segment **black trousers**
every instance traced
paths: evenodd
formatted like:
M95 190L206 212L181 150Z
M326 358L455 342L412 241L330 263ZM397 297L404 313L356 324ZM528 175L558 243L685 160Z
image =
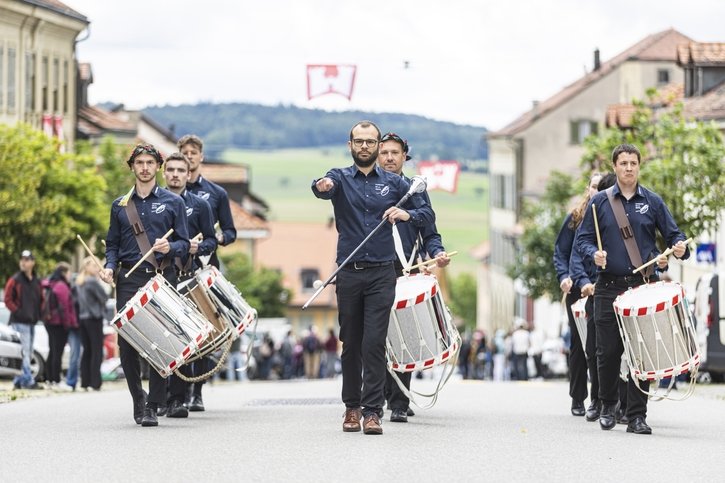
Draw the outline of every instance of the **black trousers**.
M140 361L139 353L122 337L118 338L121 362L129 391L134 402L144 397L143 396ZM117 280L117 296L116 307L120 312L126 304L155 274L146 272L139 268L126 279L127 269L121 268ZM166 404L166 380L152 367L149 371L149 387L147 403L158 405ZM176 286L176 275L173 268L169 268L164 271L163 276L171 285Z
M103 322L102 318L80 319L80 332L81 342L83 349L80 365L81 383L81 387L85 388L90 387L94 389L99 389L102 383L101 370L101 366L103 359Z
M45 374L47 382L60 382L63 351L68 339L68 330L61 325L53 325L45 324L48 336L49 351L46 363Z
M622 278L608 279L601 276L596 283L595 302L596 351L599 382L599 398L603 404L613 405L617 403L619 399L618 390L621 359L624 348L617 324L613 303L617 296L628 289L643 284L642 280L630 279L629 283ZM647 396L638 389L630 377L627 384L627 408L626 415L631 419L637 416L646 417L647 403ZM640 380L640 385L646 392L649 388L649 382Z
M344 268L338 273L336 287L340 328L340 339L343 344L341 358L343 380L342 385L342 399L348 409L362 406L362 411L365 416L375 413L382 417L383 413L385 376L386 370L385 343L391 310L395 297L396 276L394 268L392 264L385 266L355 270L353 266Z
M393 378L389 371L386 371L385 392L385 396L391 410L407 410L409 406L409 399L401 389L398 384ZM396 372L396 374L406 389L410 390L412 372Z
M589 374L589 379L591 384L590 391L590 401L598 400L599 396L599 380L597 367L596 346L596 332L594 316L594 296L589 296L585 305L585 309L587 314L587 326L586 349L586 363Z
M571 306L581 298L581 294L579 289L573 288L566 296L565 301L570 333L569 370L570 375L569 386L569 394L572 399L581 402L585 400L587 396L587 361L580 335L575 323Z

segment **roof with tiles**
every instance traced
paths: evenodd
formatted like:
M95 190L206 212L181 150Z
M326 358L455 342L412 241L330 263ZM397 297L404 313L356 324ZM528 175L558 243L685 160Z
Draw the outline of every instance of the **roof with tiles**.
M253 215L246 210L239 204L230 200L230 208L235 227L237 231L269 231L269 225L265 220Z
M677 61L677 48L680 44L692 42L690 38L673 29L669 29L650 35L606 62L602 63L599 69L591 72L563 89L548 99L539 103L536 108L528 111L499 131L490 133L489 137L510 136L515 135L532 125L536 120L562 105L588 87L613 71L626 61L632 60L651 61Z
M725 65L725 43L719 43L692 42L678 46L677 57L678 63L683 66L702 66Z
M71 8L65 4L57 0L20 0L24 3L37 6L43 8L50 10L86 23L90 23L87 17L84 15Z
M725 81L701 96L685 98L683 101L684 106L683 113L686 118L694 118L698 120L725 120Z

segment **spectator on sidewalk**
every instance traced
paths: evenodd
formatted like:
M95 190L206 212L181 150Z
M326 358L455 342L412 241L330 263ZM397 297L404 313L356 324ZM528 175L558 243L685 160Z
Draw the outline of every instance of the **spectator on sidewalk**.
M78 304L79 331L82 348L82 355L80 367L81 388L86 389L100 390L102 384L101 369L103 358L103 316L108 296L98 277L100 269L92 257L88 257L83 260L80 273L77 277L75 286Z
M76 388L65 384L60 384L62 358L65 345L68 340L69 330L78 328L78 322L71 290L71 266L65 262L60 262L49 279L43 281L44 292L46 295L44 299L43 317L48 335L49 345L49 352L46 367L46 378L52 389L61 390L72 390Z

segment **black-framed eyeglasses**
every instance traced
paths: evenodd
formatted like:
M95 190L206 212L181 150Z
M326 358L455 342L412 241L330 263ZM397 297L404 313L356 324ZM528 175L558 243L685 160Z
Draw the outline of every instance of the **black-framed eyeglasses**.
M374 139L353 139L352 141L355 146L358 147L362 147L364 144L370 147L374 147L378 144L378 140Z

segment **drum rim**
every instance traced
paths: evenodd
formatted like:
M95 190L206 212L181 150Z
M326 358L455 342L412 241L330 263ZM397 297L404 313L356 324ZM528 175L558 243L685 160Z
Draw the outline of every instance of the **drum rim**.
M613 301L613 308L617 314L624 317L643 316L665 311L670 309L681 302L685 297L683 286L675 282L659 281L652 283L645 284L632 288L621 294ZM671 286L677 289L677 293L672 297L664 301L657 302L653 305L623 305L625 295L629 297L641 290L648 290L660 286Z

